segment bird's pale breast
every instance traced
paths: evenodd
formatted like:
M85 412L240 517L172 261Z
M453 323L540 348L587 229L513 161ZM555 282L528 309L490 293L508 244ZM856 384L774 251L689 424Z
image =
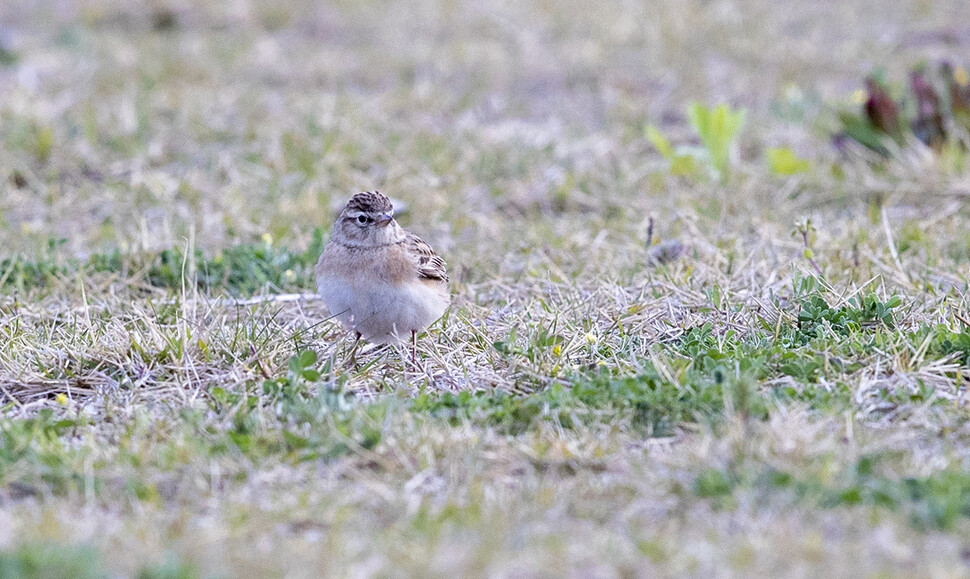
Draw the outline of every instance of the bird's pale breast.
M350 248L334 243L329 243L316 267L318 290L331 313L350 329L358 331L367 339L374 342L394 341L407 338L412 331L421 331L441 316L451 300L444 281L423 279L418 276L416 260L400 245L360 249Z

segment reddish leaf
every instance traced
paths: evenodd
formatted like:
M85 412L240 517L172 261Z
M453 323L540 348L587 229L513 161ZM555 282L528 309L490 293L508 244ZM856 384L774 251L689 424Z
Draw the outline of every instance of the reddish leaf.
M891 136L898 141L902 138L899 109L886 90L875 78L870 76L864 80L868 96L865 106L866 115L872 125L879 130Z
M941 106L941 101L935 90L922 71L912 71L910 75L911 86L916 102L917 115L912 122L912 129L915 136L924 143L935 148L942 146L946 139L946 131Z

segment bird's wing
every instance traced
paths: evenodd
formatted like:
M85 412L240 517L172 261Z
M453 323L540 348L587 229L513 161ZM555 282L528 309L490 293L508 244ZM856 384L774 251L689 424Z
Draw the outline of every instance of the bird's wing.
M418 277L436 280L441 280L447 282L448 278L446 271L446 264L442 258L436 254L429 244L413 234L407 233L406 246L409 254L418 261Z

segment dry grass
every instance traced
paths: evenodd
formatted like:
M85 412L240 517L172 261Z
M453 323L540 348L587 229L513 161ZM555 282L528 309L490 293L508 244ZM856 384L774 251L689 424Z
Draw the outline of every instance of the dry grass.
M568 0L534 3L426 1L413 3L213 2L77 0L45 4L16 0L0 8L0 74L0 260L0 402L0 575L34 560L48 576L201 576L440 575L549 576L966 575L970 488L965 381L969 376L967 169L915 146L888 161L834 152L826 139L833 106L847 106L862 77L877 66L896 79L920 59L961 58L970 46L970 11L961 0L789 4L769 1L587 4ZM334 205L355 191L378 188L408 203L404 224L428 240L448 259L455 306L422 340L417 368L392 348L367 349L356 369L339 368L351 346L317 300L276 298L313 290L306 266L315 228L328 229ZM749 110L731 177L722 183L673 177L642 131L651 122L680 144L691 139L682 104L692 99ZM813 164L808 173L782 178L768 171L764 150L789 145ZM881 320L855 298L892 310ZM659 243L677 256L655 264ZM813 298L831 309L811 317ZM306 350L318 360L291 365Z

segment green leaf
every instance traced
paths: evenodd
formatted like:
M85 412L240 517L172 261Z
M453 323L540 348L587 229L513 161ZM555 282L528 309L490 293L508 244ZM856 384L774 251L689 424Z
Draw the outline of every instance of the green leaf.
M879 153L884 154L889 153L885 143L884 136L873 127L869 121L846 111L843 111L838 114L843 131L846 136L868 148Z
M720 289L718 284L714 284L709 291L709 297L714 306L715 309L719 311L721 310L721 294Z
M646 136L663 157L671 161L675 161L675 155L674 150L668 139L661 134L653 125L648 125L645 130Z
M672 175L682 177L694 177L701 173L700 168L695 158L689 155L677 154L671 160L670 171Z
M308 368L312 367L316 364L317 360L317 355L315 351L311 350L307 350L300 354L300 363L303 368Z
M709 153L712 165L723 180L729 172L730 153L746 117L746 111L742 109L733 112L725 103L712 109L698 103L692 103L688 108L688 118Z
M788 176L809 171L810 167L809 161L798 157L789 147L782 147L780 148L772 148L767 151L767 156L770 169L773 174L781 176Z

